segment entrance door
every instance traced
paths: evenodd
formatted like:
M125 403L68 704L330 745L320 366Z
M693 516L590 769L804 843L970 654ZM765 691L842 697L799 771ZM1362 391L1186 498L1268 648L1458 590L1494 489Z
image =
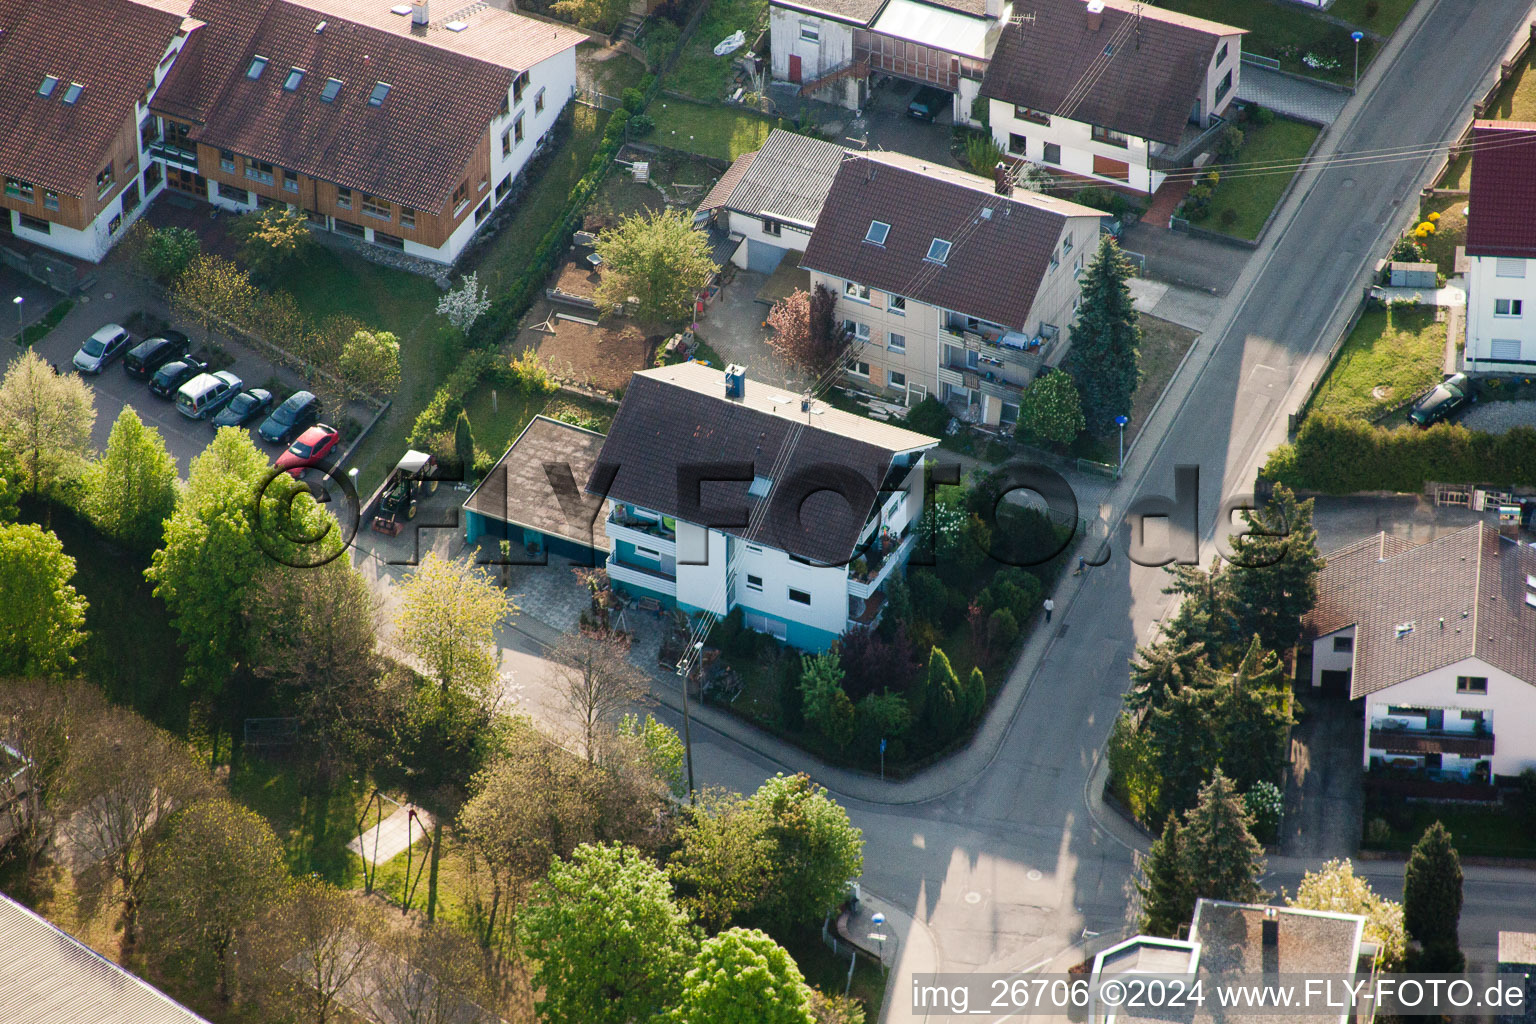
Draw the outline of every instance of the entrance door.
M802 80L802 61L800 55L790 55L788 73L789 81L793 83L800 83Z
M167 185L171 188L206 199L207 194L206 179L200 175L178 168L171 167L167 169Z

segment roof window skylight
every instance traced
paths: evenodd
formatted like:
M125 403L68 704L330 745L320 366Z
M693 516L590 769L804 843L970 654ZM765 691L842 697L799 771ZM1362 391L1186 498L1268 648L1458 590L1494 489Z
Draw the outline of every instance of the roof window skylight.
M375 106L381 106L388 94L391 87L388 83L377 82L373 88L368 99L368 105Z
M344 83L340 79L334 78L329 78L321 93L321 99L325 102L333 102L336 98Z
M771 478L759 475L756 475L748 489L748 495L752 497L761 499L767 497L773 486L773 482Z
M303 69L296 67L292 67L285 80L282 88L286 91L296 91L301 83L305 73Z
M52 95L60 80L57 76L47 75L43 80L37 91L39 96L46 98Z
M875 220L871 222L866 235L866 241L879 245L883 245L888 235L891 225Z
M925 259L942 264L946 262L951 249L951 242L938 238L933 238Z
M391 12L397 15L403 16L410 15L413 9L411 4L399 4L391 7Z
M76 104L83 91L83 85L71 82L62 99L63 104L72 105Z
M248 68L247 73L248 79L255 80L260 78L268 63L268 58L257 54L253 58Z

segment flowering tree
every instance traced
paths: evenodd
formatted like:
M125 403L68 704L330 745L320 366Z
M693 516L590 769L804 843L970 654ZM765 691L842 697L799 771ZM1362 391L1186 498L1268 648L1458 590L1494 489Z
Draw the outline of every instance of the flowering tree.
M436 313L445 317L453 327L467 334L474 324L489 310L491 303L487 289L479 286L477 273L471 273L461 278L461 288L448 292L441 298Z
M838 323L835 314L836 298L824 285L818 285L812 293L798 289L777 304L767 317L767 323L774 333L768 340L769 346L786 362L817 379L838 365L849 345L848 332Z

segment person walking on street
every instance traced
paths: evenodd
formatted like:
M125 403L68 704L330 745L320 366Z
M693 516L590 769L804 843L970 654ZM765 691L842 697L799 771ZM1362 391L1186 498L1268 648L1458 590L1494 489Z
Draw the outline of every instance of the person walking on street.
M1086 560L1084 556L1079 556L1077 568L1074 573L1074 575L1081 575L1085 572L1087 565Z
M1045 615L1045 621L1047 624L1051 622L1052 615L1054 608L1054 602L1049 596L1044 600L1043 607Z

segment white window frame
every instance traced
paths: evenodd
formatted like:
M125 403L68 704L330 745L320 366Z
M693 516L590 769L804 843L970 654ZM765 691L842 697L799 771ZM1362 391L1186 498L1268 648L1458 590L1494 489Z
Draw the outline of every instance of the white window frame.
M887 311L893 315L900 316L906 316L906 297L893 294L887 294Z
M818 22L802 20L799 24L799 41L820 44L820 26Z
M850 358L847 365L847 373L853 376L862 377L867 379L870 375L870 364L866 361L859 360L855 358Z
M849 279L844 286L844 297L851 300L867 304L871 303L871 290L869 286L859 284Z
M1523 300L1511 298L1495 298L1494 317L1515 319L1523 316ZM1500 305L1504 306L1504 311L1500 312Z
M901 371L887 370L887 385L892 388L903 389L907 388L906 374Z
M931 242L924 260L942 265L946 264L952 249L952 242L935 236ZM934 255L937 250L938 255Z
M864 240L883 247L890 231L890 224L876 220L872 220Z
M891 351L901 353L906 352L906 342L905 335L888 331L887 336L887 348Z

